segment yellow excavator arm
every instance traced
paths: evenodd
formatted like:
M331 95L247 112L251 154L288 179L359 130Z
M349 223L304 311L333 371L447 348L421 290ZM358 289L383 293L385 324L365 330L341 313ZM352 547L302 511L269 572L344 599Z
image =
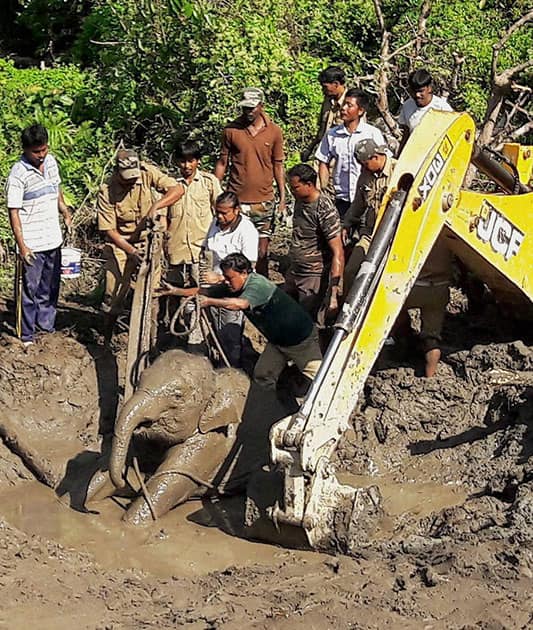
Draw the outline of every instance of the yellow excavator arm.
M533 260L533 248L530 231L533 206L533 194L523 181L531 171L526 155L530 149L514 151L521 171L498 163L474 146L475 128L470 115L430 111L411 135L399 159L378 215L378 223L366 258L351 288L335 326L335 333L316 377L299 411L274 425L270 435L272 464L283 472L284 488L282 501L270 508L268 516L276 522L303 527L312 547L329 548L331 533L340 511L346 513L348 526L356 528L358 519L369 503L378 500L369 490L339 484L330 462L331 456L348 425L350 415L357 403L371 369L419 273L437 238L445 238L449 248L493 290L497 298L509 304L532 307L533 291L529 278ZM472 161L510 194L484 194L460 189Z

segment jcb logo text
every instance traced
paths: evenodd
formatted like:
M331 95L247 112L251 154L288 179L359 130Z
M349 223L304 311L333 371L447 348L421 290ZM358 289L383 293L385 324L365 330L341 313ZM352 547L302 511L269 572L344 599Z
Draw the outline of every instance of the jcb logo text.
M492 249L503 256L505 260L509 260L513 256L517 254L524 238L524 234L514 226L501 214L493 207L487 204L489 212L485 219L478 222L477 227L477 236L483 242L489 242Z
M436 181L438 176L442 170L445 163L444 158L439 151L435 156L425 174L422 182L418 189L423 202L424 202Z

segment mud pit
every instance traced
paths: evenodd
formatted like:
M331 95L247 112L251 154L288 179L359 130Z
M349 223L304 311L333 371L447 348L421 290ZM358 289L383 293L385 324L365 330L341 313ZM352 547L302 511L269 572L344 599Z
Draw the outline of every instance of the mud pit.
M533 622L531 595L533 587L533 349L520 342L484 343L467 350L449 349L448 360L434 380L416 378L413 368L383 357L365 389L365 398L338 453L339 477L360 486L377 484L384 498L385 515L374 533L355 548L352 557L286 549L241 539L242 498L187 503L139 532L122 526L123 499L108 499L93 507L98 513L76 511L31 474L32 462L50 472L42 481L56 487L67 473L74 474L81 455L92 459L111 430L122 359L102 352L98 345L77 341L77 332L67 331L43 338L26 353L5 335L0 341L2 419L5 425L23 427L24 440L0 443L0 586L3 595L0 628L25 628L33 622L43 628L308 628L529 628Z

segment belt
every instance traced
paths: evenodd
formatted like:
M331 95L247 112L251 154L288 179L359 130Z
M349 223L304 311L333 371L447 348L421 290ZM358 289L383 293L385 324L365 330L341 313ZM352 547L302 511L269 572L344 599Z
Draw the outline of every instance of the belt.
M426 287L436 287L448 285L451 283L447 280L438 281L422 280L418 280L415 282L415 286Z

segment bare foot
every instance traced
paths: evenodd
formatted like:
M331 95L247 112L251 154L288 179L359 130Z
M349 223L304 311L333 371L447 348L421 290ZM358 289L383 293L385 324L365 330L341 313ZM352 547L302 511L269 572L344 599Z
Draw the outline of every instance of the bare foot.
M437 368L437 366L441 356L441 352L439 348L435 348L425 353L425 377L431 377L435 375Z

